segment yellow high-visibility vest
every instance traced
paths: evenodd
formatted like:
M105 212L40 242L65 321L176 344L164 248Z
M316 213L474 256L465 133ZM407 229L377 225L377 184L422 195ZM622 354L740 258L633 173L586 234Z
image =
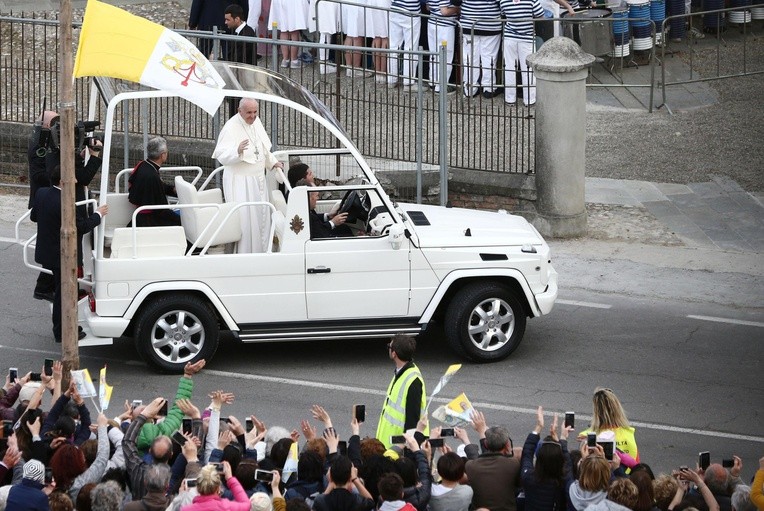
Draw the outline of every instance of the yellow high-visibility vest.
M420 409L420 413L426 408L426 394L423 379L421 373L416 365L412 365L396 378L393 378L387 390L387 397L380 416L376 436L388 449L391 445L390 440L392 435L400 435L404 433L406 397L410 386L417 378L422 381L422 395ZM429 431L425 431L425 435L429 434Z

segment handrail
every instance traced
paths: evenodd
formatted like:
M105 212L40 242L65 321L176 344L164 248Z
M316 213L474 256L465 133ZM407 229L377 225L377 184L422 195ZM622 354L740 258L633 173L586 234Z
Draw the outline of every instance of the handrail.
M196 170L197 174L195 178L191 182L191 184L196 184L203 174L203 170L198 166L169 166L165 167L160 167L159 172L181 171L192 170ZM133 171L135 169L125 168L118 172L115 177L114 193L120 193L120 188L119 181L120 177L125 176ZM127 189L129 177L124 179L125 190Z
M218 217L223 206L232 203L203 203L201 204L150 205L138 207L133 213L131 221L132 251L132 259L137 259L137 229L140 228L136 226L137 215L142 211L170 209L190 209L197 208L201 209L213 207L217 210L215 215L210 220L194 242L184 255L189 257L198 246L197 241L207 233L211 226ZM229 220L233 212L243 207L256 206L268 206L274 213L276 210L272 203L261 201L245 202L237 203L229 211L212 234L198 255L205 255L209 248L222 229Z
M211 182L212 178L223 170L225 166L220 166L216 168L208 175L208 176L199 188L198 191L202 191L206 189L207 185Z
M28 255L28 251L33 242L37 240L37 232L24 241L21 242L19 228L22 221L31 216L31 208L23 215L17 221L15 225L15 243L22 245L22 258L23 264L29 268L51 275L52 275L52 271L36 263L30 262ZM75 207L90 204L97 205L96 199L86 199L75 202ZM92 281L84 278L77 278L78 282L88 286L92 286ZM100 229L100 225L94 227L97 235L97 230Z

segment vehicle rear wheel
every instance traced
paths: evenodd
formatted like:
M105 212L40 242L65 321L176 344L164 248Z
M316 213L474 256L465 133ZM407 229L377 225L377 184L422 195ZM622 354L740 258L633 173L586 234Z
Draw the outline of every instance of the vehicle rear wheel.
M443 323L446 336L452 349L458 354L477 362L486 362L502 360L508 356L519 346L525 330L526 318L524 309L512 291L501 285L483 282L478 282L467 285L455 294L450 303Z
M135 338L137 351L148 364L162 372L181 373L187 362L194 362L203 359L210 360L217 349L219 337L219 328L217 319L207 303L195 296L174 294L160 296L142 309L136 323Z

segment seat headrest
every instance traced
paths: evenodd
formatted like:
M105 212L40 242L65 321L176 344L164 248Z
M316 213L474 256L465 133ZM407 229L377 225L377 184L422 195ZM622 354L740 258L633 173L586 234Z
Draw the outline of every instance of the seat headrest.
M175 188L179 203L190 204L194 204L198 203L198 195L195 186L185 181L182 176L175 176Z

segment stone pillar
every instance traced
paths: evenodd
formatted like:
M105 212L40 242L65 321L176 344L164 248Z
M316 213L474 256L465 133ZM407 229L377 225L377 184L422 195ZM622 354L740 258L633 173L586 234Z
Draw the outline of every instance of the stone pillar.
M587 234L587 216L585 205L586 82L589 68L596 58L586 53L571 39L564 37L554 37L543 44L539 51L529 56L527 60L535 75L537 84L536 121L536 156L537 217L531 222L544 236L559 237L574 237Z

